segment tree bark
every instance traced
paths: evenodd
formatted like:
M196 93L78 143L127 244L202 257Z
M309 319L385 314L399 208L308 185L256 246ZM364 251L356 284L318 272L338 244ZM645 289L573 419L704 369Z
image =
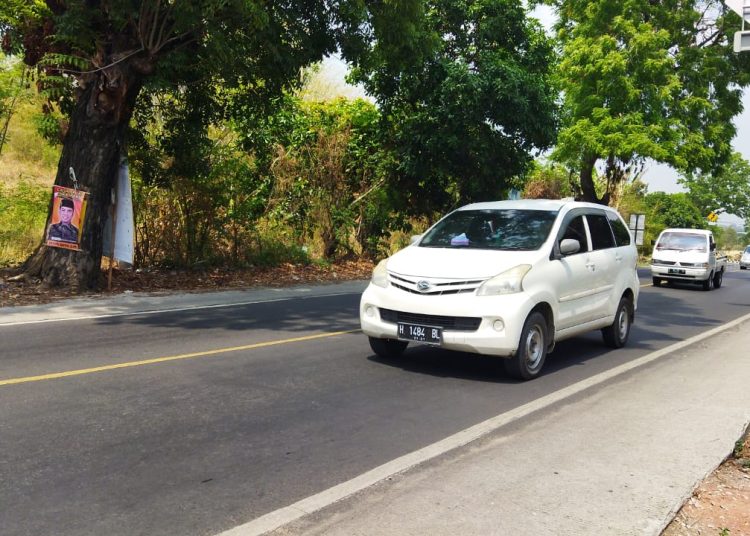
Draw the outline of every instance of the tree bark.
M80 189L89 193L87 209L81 232L80 252L45 246L43 237L41 244L24 265L24 271L28 276L40 278L49 286L66 286L79 290L97 288L101 283L101 262L103 241L103 229L107 216L112 188L115 183L120 157L124 150L124 133L132 114L132 109L142 84L140 75L131 69L123 62L98 71L89 77L79 96L70 120L70 126L65 138L54 184L74 188L69 169L73 168Z
M598 159L596 156L587 156L582 159L580 174L580 182L581 190L583 195L581 200L593 203L607 205L609 201L609 194L607 191L602 198L597 197L594 181L594 167Z

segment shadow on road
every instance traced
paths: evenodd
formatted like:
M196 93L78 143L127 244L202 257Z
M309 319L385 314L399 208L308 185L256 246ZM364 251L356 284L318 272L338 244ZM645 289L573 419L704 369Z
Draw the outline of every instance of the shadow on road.
M334 331L354 329L359 328L358 310L360 294L346 294L348 295L297 298L288 300L224 307L196 309L135 316L119 316L104 318L98 322L102 325L134 325L191 330L269 330L285 332Z

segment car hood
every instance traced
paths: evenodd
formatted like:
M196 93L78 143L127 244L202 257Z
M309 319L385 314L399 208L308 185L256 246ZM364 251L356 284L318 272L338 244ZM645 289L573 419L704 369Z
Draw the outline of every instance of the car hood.
M400 251L388 259L387 271L406 276L463 280L474 279L487 279L521 264L534 264L541 255L540 251L500 251L473 249L438 248L411 246Z
M654 251L652 257L663 261L697 263L707 262L709 257L708 253L695 250L684 251L663 249Z

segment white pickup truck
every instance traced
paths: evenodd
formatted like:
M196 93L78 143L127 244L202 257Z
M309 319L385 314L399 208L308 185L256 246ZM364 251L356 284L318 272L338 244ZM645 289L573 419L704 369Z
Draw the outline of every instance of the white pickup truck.
M662 281L675 281L700 283L705 291L721 287L726 266L726 256L717 254L715 241L711 231L685 228L669 228L662 231L655 243L652 255L651 269L654 286L659 286Z

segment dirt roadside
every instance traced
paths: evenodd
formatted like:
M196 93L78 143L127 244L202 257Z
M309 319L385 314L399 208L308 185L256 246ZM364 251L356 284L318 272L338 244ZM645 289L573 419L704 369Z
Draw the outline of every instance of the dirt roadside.
M35 281L16 280L16 270L0 268L0 307L47 303L70 297L104 297L125 292L163 293L180 292L205 292L226 289L238 289L258 287L277 287L365 279L369 278L373 265L366 261L349 261L326 265L295 265L287 264L274 268L238 270L215 269L199 271L157 270L144 271L114 270L111 291L76 294L64 289L49 289ZM743 438L737 441L733 454L699 485L661 536L750 536L750 435L747 431Z

